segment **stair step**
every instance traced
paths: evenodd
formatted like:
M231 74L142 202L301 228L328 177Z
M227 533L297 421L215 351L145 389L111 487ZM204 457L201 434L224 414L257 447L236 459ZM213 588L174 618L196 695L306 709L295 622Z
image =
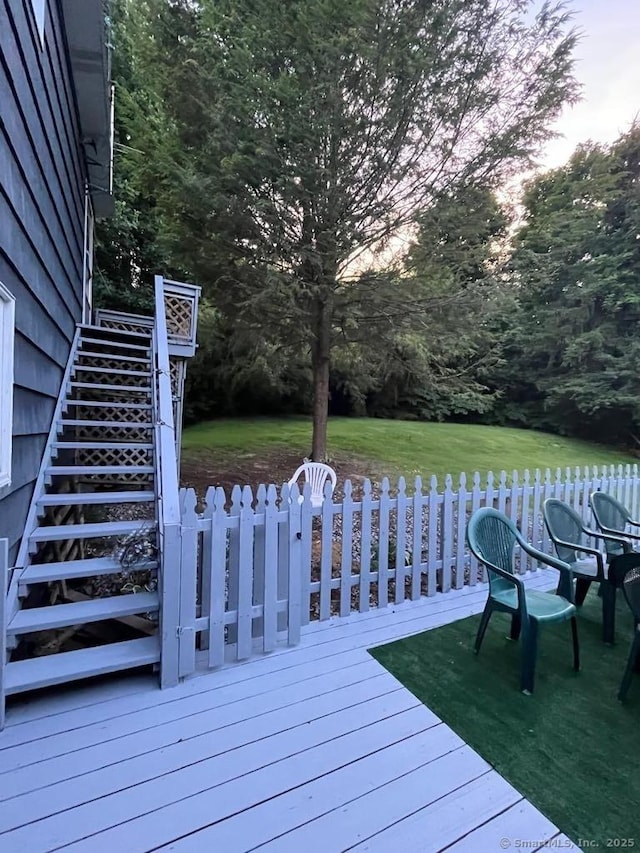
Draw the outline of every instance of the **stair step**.
M78 539L101 538L126 535L144 530L150 532L155 530L155 523L152 518L142 520L128 520L113 522L107 522L76 524L67 524L36 527L29 537L30 542L34 543L72 539Z
M21 596L26 593L30 585L41 583L49 583L62 580L76 580L89 577L94 577L122 573L123 569L122 565L112 557L98 557L90 559L39 564L31 564L22 571L18 580L18 589ZM153 561L147 561L140 568L151 571L157 568L157 563Z
M149 422L145 423L138 423L111 421L68 419L64 418L58 422L59 427L87 427L92 428L101 427L107 429L119 428L117 429L148 430L153 429L153 424Z
M52 448L59 450L81 450L96 449L123 450L153 450L153 443L125 442L113 442L108 440L100 442L93 440L87 440L85 441L63 441L53 442Z
M76 358L94 358L101 359L108 358L116 361L141 363L149 365L151 362L150 357L142 355L124 354L120 355L86 350L82 350L78 349L76 353Z
M42 507L53 506L92 505L104 504L141 503L153 502L156 494L152 491L131 490L127 491L76 492L56 494L43 494L38 501L38 505Z
M102 408L106 408L110 407L114 408L127 409L134 408L141 411L150 411L152 408L151 404L145 403L130 402L124 401L110 401L74 399L67 398L65 402L65 406L77 405L89 407ZM106 386L98 386L103 388Z
M73 368L73 373L84 372L85 371L98 374L129 376L134 377L149 378L149 371L130 370L101 367L96 367L89 365L75 364Z
M50 477L54 476L95 475L136 474L153 474L155 470L153 466L147 465L130 465L126 466L53 466L46 469L45 476Z
M88 383L77 381L73 381L69 383L71 389L85 389L124 393L123 392L149 395L151 392L151 386L145 386L111 385L99 383Z
M159 639L155 636L143 638L8 663L5 670L5 691L8 695L91 677L152 664L160 661L160 652Z
M79 625L137 614L157 611L160 605L157 592L141 592L77 602L19 610L7 626L8 635L17 635L75 625Z
M85 337L81 337L79 343L79 347L81 347L85 344L95 344L107 347L113 347L135 351L139 351L150 352L150 344L146 345L134 344L99 338ZM79 350L79 352L84 352L83 350ZM101 353L101 355L105 355L105 353Z
M78 324L78 328L83 331L85 331L92 335L103 333L108 341L111 342L113 337L124 336L132 339L136 338L141 339L150 339L151 335L151 327L148 332L137 332L130 330L113 329L107 327L87 325L88 324Z

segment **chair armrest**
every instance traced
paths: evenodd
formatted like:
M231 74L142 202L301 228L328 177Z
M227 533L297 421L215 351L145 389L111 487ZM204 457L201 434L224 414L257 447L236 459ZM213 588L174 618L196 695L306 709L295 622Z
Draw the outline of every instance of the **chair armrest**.
M634 534L602 526L601 529L602 533L598 534L594 532L589 532L589 535L599 536L602 538L608 539L622 543L626 540L631 539L640 540L640 534ZM626 544L630 544L627 541Z
M583 546L557 539L553 539L554 544L558 546L570 548L576 551L576 552L589 554L596 557L598 565L598 573L597 578L600 580L604 579L604 561L601 552L594 548ZM591 531L584 531L589 533Z
M517 539L523 550L535 559L560 571L560 578L557 591L560 594L570 602L574 603L573 578L573 572L569 564L553 556L540 551L528 543L524 539L520 534Z
M618 543L623 545L628 544L627 540L620 535L619 530L617 536L610 532L604 532L592 530L583 526L582 530L588 536Z

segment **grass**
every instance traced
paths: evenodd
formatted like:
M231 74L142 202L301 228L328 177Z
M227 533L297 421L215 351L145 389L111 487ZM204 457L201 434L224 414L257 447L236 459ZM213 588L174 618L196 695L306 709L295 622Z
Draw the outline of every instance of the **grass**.
M581 840L597 841L602 849L610 846L609 839L634 839L624 846L640 846L640 810L636 804L640 781L640 674L635 676L625 705L616 699L632 636L632 621L623 598L619 596L615 647L605 646L601 641L601 606L597 595L591 593L580 612L579 625L583 671L573 673L569 623L541 627L535 694L526 696L519 692L519 645L506 639L509 622L507 615L494 613L479 656L471 650L479 617L473 617L372 650L371 654L577 844Z
M345 454L368 461L381 473L393 476L401 473L410 476L419 473L423 476L480 472L537 468L632 463L638 460L613 448L535 431L479 425L428 423L362 418L330 418L328 436L330 454ZM199 453L210 451L223 460L250 454L263 454L280 449L296 450L301 458L310 451L311 423L305 418L256 418L252 419L225 419L201 423L184 431L183 448L190 459Z

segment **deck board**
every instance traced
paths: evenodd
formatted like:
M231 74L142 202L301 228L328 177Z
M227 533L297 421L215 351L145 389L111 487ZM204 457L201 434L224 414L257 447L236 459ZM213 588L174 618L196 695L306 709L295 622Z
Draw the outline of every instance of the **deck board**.
M64 851L197 851L218 849L230 853L255 849L281 851L383 851L498 850L501 837L544 841L559 835L558 830L366 652L368 648L479 612L486 598L486 587L480 586L304 628L301 644L194 678L170 690L160 691L152 677L136 676L49 694L9 705L6 731L0 735L0 849L3 853ZM529 576L527 584L543 589L556 583L553 572Z

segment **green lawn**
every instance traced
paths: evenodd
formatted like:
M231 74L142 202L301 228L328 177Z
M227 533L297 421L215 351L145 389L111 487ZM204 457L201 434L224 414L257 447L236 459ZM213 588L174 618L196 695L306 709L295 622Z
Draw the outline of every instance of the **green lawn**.
M478 657L471 650L480 617L471 617L370 651L374 657L576 843L582 839L601 849L616 846L610 839L627 839L619 846L640 847L640 814L636 798L640 783L640 673L634 677L625 705L616 700L633 633L632 616L622 596L618 595L615 646L607 646L602 642L601 601L592 591L578 616L582 669L574 673L569 623L541 627L535 689L530 697L519 692L519 644L508 640L509 616L494 613Z
M372 467L382 474L437 475L494 471L592 465L638 462L634 458L612 448L534 431L489 426L414 422L360 418L331 418L329 424L329 455L352 456L372 463ZM184 431L183 448L191 459L202 451L210 451L221 461L281 449L295 450L301 458L310 451L311 422L305 418L256 418L252 419L223 419L199 424Z

